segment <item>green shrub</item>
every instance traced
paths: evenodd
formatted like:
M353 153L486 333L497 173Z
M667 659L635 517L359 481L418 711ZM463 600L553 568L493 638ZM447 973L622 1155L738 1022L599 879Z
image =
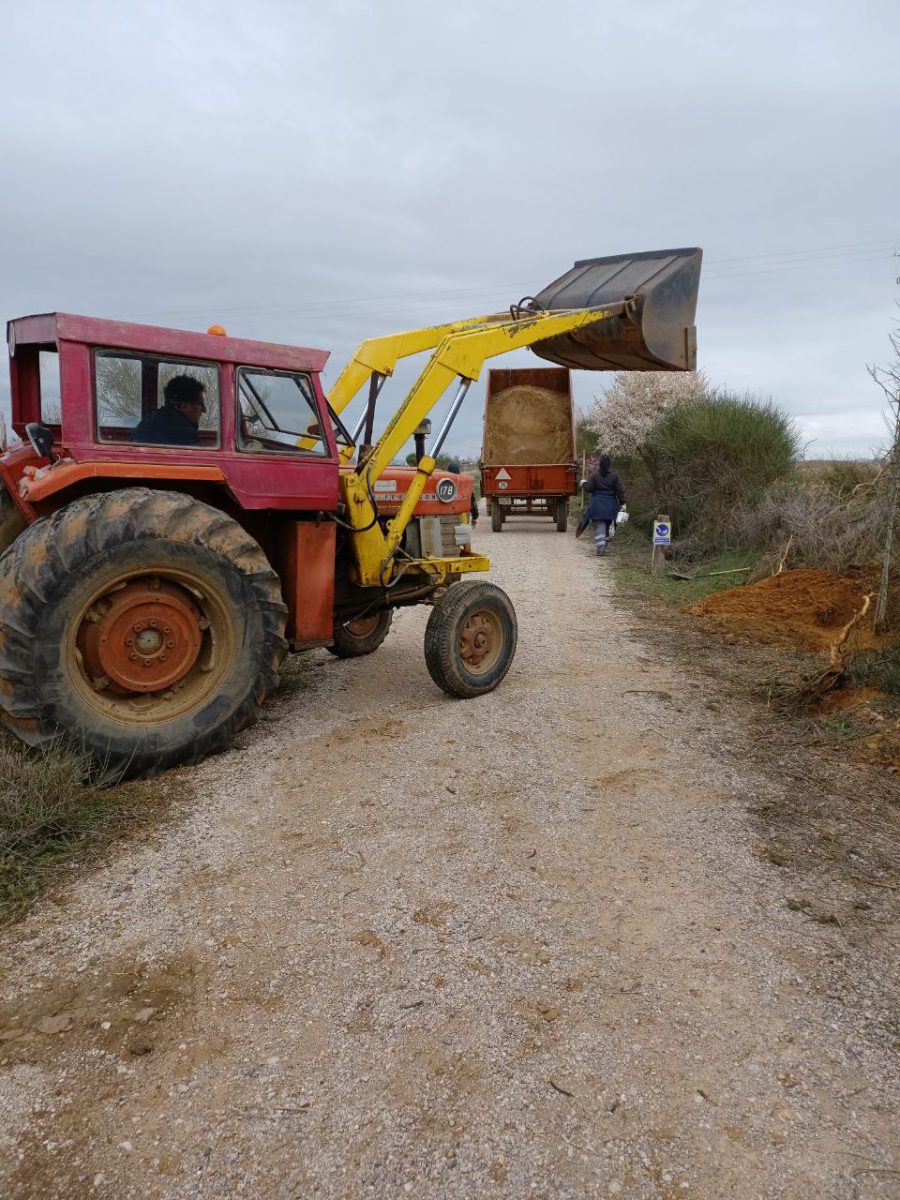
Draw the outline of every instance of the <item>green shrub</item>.
M664 415L651 431L641 454L653 490L656 509L668 513L679 536L687 535L705 549L722 549L731 542L732 516L737 506L758 503L774 482L792 474L801 444L795 424L770 401L762 401L752 396L720 392Z

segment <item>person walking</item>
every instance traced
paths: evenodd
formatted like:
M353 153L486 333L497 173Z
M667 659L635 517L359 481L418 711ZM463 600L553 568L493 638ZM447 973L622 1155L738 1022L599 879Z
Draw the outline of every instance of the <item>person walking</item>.
M613 470L609 456L604 454L600 457L598 468L583 485L590 496L589 515L593 527L597 556L606 555L610 531L615 522L620 509L625 507L625 499L624 490L619 475Z

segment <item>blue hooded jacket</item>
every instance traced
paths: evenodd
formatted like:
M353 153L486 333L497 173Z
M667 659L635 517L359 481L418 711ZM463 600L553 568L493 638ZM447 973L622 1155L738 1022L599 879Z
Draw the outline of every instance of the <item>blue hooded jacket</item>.
M619 509L624 502L624 491L618 474L610 469L605 476L598 470L591 475L584 489L591 495L589 513L591 520L615 521Z

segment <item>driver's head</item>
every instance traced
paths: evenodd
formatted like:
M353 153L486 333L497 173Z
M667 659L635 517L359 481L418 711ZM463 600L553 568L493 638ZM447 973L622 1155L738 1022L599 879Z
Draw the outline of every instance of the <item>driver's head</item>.
M199 426L201 415L206 411L205 398L205 385L194 377L184 374L174 376L166 385L164 389L165 403L179 410L195 428Z

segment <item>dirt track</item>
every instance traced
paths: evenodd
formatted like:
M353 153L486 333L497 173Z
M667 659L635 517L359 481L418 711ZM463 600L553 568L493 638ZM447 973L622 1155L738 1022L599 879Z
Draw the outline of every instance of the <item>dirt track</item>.
M873 1035L868 1015L817 989L815 964L841 952L841 932L786 909L774 869L756 859L747 805L776 785L716 751L730 718L707 710L678 668L658 664L629 616L610 602L611 567L545 521L514 523L495 536L480 524L477 536L519 611L520 648L511 676L495 695L473 703L452 702L432 687L420 651L427 610L404 613L375 657L347 664L315 652L240 750L168 780L197 792L182 816L150 842L118 850L107 864L4 936L0 1061L0 1192L16 1198L447 1197L862 1198L900 1195L895 1055Z

